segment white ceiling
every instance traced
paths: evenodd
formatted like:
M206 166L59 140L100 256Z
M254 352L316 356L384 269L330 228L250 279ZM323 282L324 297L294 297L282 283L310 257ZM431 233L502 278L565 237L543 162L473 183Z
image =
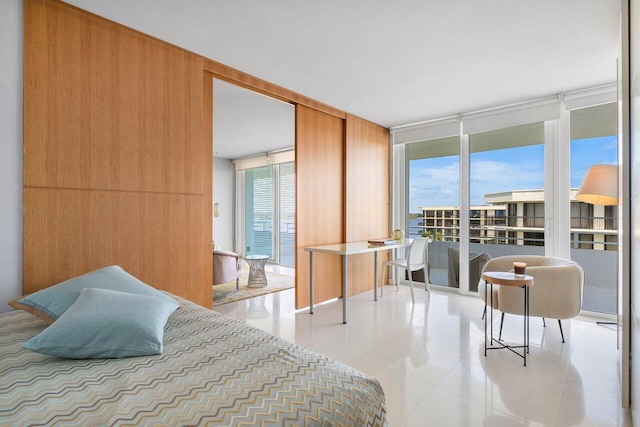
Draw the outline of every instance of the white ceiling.
M262 153L292 148L295 144L295 110L294 106L220 80L214 79L214 123L213 127L214 135L214 156L219 158L236 159Z
M321 1L207 0L65 0L69 3L243 71L387 127L417 122L521 101L615 81L619 31L620 2L615 0L445 0L325 0Z

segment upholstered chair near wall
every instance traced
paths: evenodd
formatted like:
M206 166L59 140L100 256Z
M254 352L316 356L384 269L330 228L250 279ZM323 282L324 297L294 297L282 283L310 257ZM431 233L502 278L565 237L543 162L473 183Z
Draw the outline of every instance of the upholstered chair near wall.
M530 316L545 318L558 319L562 339L565 343L561 320L576 317L581 309L584 279L583 269L575 262L563 258L526 255L519 256L504 256L491 259L484 266L483 271L512 271L514 262L526 262L526 274L534 277L534 284L530 289ZM523 315L523 290L518 288L494 285L493 308L497 309L502 312L500 336L505 313ZM481 279L478 286L481 297L485 299L485 291L486 283Z
M213 285L226 283L236 279L236 289L239 289L239 278L241 274L241 259L239 255L233 252L224 250L214 249L213 252Z

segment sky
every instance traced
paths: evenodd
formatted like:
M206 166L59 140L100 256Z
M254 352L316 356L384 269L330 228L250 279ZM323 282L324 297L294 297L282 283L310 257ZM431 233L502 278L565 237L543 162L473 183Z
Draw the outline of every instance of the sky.
M542 144L537 145L471 153L470 172L470 205L484 205L484 194L511 190L534 189L542 189L544 184L544 149ZM410 213L418 213L420 207L450 206L459 206L459 156L448 156L436 158L414 160L410 162L409 181L409 197ZM589 166L596 164L617 164L617 136L601 137L571 141L571 188L578 188Z

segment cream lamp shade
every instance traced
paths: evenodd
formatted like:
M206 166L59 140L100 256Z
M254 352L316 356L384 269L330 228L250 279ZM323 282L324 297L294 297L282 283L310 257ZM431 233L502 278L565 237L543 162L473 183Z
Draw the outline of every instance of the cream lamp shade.
M587 203L602 205L617 205L618 201L618 168L614 165L608 165L601 164L591 166L586 173L581 185L576 195L577 200Z

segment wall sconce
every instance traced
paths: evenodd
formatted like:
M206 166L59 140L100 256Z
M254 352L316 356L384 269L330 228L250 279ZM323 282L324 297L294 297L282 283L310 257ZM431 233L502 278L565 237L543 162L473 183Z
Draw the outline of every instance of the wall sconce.
M219 217L220 213L220 204L216 202L213 206L213 214L215 218Z

